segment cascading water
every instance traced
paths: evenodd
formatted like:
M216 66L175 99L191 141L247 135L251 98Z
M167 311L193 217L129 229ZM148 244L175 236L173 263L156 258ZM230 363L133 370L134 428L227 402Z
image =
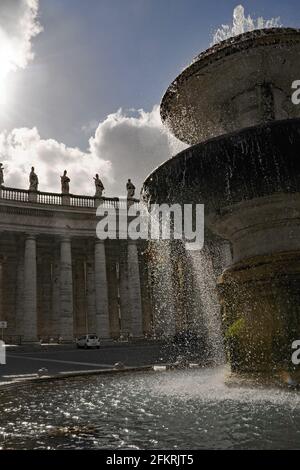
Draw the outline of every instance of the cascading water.
M213 249L213 254L206 248L200 251L190 251L185 248L185 244L181 241L171 240L157 240L149 243L148 250L148 257L150 268L150 279L152 287L152 302L154 310L154 320L153 327L156 337L175 343L180 336L183 341L184 346L181 350L181 354L191 358L192 343L197 341L198 345L197 359L203 364L217 365L225 363L225 359L221 320L221 311L217 296L216 283L217 277L228 263L224 258L224 254L228 252L223 248L229 244L216 244ZM147 223L155 225L158 232L157 220L151 213ZM176 359L176 347L169 357L169 359Z
M168 338L174 336L176 331L176 309L175 305L176 299L173 287L172 276L172 271L170 250L171 250L169 241L162 242L151 242L149 248L148 248L150 264L152 293L154 312L154 329L155 335L161 338Z
M216 277L210 254L205 250L195 251L187 252L197 287L197 292L202 308L202 316L203 326L207 333L208 359L214 365L222 364L225 360L223 337L221 322L221 316L220 307L217 296L216 283Z

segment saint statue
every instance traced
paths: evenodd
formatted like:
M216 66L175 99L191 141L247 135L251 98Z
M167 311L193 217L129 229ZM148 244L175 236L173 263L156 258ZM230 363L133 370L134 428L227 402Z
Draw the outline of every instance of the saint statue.
M70 179L67 175L67 170L64 170L64 173L62 177L61 175L61 190L62 194L69 194L69 187Z
M131 179L128 179L127 186L126 184L127 194L127 198L130 199L134 197L135 193L135 187L131 181Z
M29 181L30 185L29 187L29 191L36 192L37 192L38 188L38 186L39 182L38 177L34 170L34 167L32 167L31 170L29 177Z
M97 173L95 177L94 176L95 186L96 190L95 195L96 198L102 198L102 194L104 190L105 189L103 184Z
M3 173L4 168L2 163L0 163L0 187L4 185L4 171Z

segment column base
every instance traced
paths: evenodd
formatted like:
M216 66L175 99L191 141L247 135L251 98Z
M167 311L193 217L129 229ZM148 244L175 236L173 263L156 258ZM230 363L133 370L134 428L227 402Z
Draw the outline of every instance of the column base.
M223 273L218 282L218 288L222 310L224 335L232 371L240 372L275 372L286 371L295 372L297 366L293 365L292 358L293 351L292 346L293 341L300 340L300 252L292 252L266 256L260 256L232 266Z

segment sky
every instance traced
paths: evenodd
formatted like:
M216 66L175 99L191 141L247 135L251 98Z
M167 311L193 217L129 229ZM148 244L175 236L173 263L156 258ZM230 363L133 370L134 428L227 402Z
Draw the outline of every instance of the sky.
M127 178L131 178L136 185L138 195L143 179L159 164L183 148L181 143L171 138L162 126L159 115L159 103L169 84L198 53L209 47L215 31L223 24L232 24L233 10L240 2L227 0L0 0L0 158L5 168L5 186L27 188L29 172L33 164L39 177L41 191L60 191L60 176L66 168L71 179L70 191L75 194L94 194L93 175L99 173L105 187L105 196L124 196ZM262 16L267 19L280 17L280 24L300 28L300 13L299 0L244 0L245 14L255 18Z

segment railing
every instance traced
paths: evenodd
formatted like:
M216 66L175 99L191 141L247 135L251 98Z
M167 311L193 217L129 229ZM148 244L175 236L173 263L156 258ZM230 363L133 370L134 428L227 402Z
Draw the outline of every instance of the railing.
M101 205L106 208L126 209L130 205L134 204L138 208L140 200L135 199L129 199L109 198L105 197L101 198L97 198L90 196L44 192L36 191L38 192L32 192L27 190L5 187L0 187L0 201L3 200L48 205L77 207L82 208L95 208Z

